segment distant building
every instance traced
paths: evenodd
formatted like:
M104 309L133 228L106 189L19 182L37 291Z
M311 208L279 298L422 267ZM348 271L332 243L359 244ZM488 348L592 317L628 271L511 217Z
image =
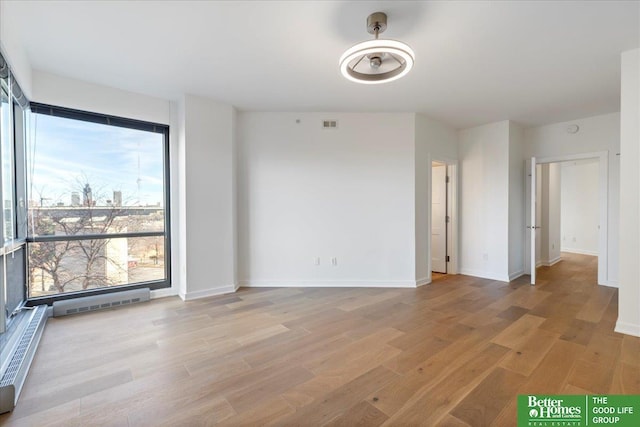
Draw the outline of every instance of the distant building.
M116 206L122 206L122 192L120 191L114 191L113 194L113 205Z
M86 184L83 190L83 205L86 206L93 206L92 192L91 188L89 184Z
M80 197L78 192L72 192L71 195L71 206L80 206Z

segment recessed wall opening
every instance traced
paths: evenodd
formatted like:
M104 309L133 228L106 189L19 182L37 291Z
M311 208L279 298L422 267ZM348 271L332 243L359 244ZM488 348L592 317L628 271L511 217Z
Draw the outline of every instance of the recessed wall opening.
M533 187L530 173L528 181L527 214L526 273L532 276L531 284L536 284L536 277L552 268L563 259L572 258L579 258L581 263L597 264L597 277L592 278L599 284L607 284L607 193L607 152L547 159L540 159L536 161ZM531 191L535 191L535 197L531 198ZM530 265L535 265L533 272ZM533 202L534 210L530 209Z

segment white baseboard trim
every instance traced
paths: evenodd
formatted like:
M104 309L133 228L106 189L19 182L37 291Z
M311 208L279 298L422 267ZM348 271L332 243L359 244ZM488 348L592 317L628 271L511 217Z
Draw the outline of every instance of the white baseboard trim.
M514 280L524 275L524 270L522 270L509 274L509 282Z
M619 288L618 282L616 281L608 280L601 283L598 283L599 285L604 286L615 288Z
M629 323L618 320L614 330L619 333L640 337L640 325L634 324Z
M153 290L150 291L150 298L152 299L163 298L173 296L175 296L179 294L177 289L172 287L168 288L165 288Z
M585 250L574 248L561 248L561 252L573 253L578 254L594 256L598 256L598 252L597 251L593 251Z
M562 259L561 256L559 256L551 260L547 261L546 266L552 266L563 260Z
M460 274L472 276L482 278L500 281L506 282L510 281L508 276L495 273L475 270L462 268L459 271Z
M432 279L427 277L422 278L418 279L417 279L415 283L415 286L418 287L431 283Z
M185 301L189 301L202 298L236 292L239 286L235 284L214 288L198 291L184 293L180 293L179 296Z
M340 287L387 288L416 288L416 281L408 280L395 280L389 281L367 280L321 280L317 281L307 280L246 280L238 282L241 287L319 287L323 288L334 287Z
M536 267L544 266L548 267L552 266L556 264L562 260L560 256L557 257L551 260L541 260L536 263Z

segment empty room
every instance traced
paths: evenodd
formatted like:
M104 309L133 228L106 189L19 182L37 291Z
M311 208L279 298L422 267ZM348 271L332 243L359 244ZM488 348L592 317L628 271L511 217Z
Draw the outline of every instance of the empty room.
M0 425L13 426L528 426L640 426L640 1L60 1L0 0L0 191L2 202L0 239Z

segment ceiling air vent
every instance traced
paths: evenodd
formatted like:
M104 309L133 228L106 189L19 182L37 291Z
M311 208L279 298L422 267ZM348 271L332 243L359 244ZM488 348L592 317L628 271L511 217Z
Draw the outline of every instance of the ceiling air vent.
M324 120L323 119L322 124L323 129L335 129L338 127L338 123L337 120Z

